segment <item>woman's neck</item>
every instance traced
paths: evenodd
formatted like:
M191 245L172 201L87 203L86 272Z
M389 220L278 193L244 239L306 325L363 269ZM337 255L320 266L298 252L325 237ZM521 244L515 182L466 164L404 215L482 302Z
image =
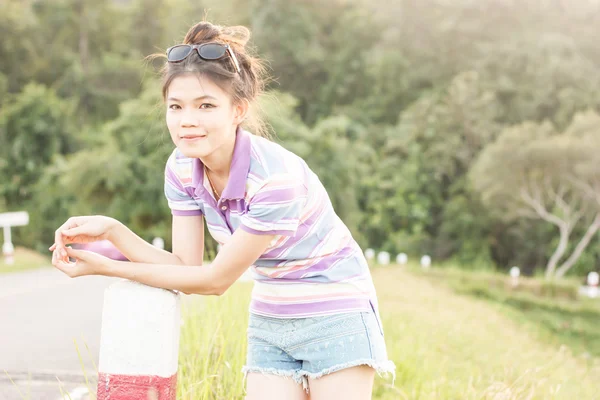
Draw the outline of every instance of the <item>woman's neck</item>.
M228 137L233 138L207 157L201 158L202 162L209 171L212 180L225 184L229 176L235 146L236 134L235 134Z

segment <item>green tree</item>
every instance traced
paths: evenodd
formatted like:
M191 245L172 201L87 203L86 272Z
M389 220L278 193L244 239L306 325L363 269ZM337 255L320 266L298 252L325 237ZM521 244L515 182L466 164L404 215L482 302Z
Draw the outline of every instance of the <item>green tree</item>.
M528 122L506 129L494 144L487 147L472 170L472 177L475 187L482 195L483 201L490 206L503 209L506 218L526 217L540 219L557 227L560 241L546 264L546 279L559 278L572 268L600 227L600 208L597 200L600 196L600 175L597 170L598 160L597 152L589 149L598 146L600 116L592 112L576 116L565 133L559 134L549 122L539 123ZM569 257L561 263L561 259L569 254L569 244L576 227L581 223L588 227L585 233L572 250Z
M35 26L36 20L33 12L28 3L16 0L7 0L0 3L0 34L2 38L0 42L0 71L6 80L6 89L11 92L16 92L20 91L23 85L34 76L34 65L32 62L38 55L32 32Z
M597 72L597 64L586 55L574 39L566 35L556 34L527 35L506 43L490 46L486 52L486 56L479 59L476 67L481 71L488 88L496 92L503 121L508 124L517 124L528 120L541 122L549 119L561 130L569 125L575 113L589 107L600 107L600 76Z
M0 175L4 178L0 188L0 193L9 208L20 208L31 199L31 191L44 169L49 165L56 154L65 154L75 151L78 145L73 135L73 127L72 123L73 107L70 102L60 99L54 91L42 85L32 83L25 86L23 92L11 96L10 100L5 100L4 104L0 110Z
M484 89L479 74L475 72L467 72L456 77L448 88L428 96L424 96L403 113L397 127L387 130L385 141L381 149L377 185L370 192L375 193L368 203L372 217L368 236L385 240L396 240L389 233L402 231L420 238L420 246L412 251L426 251L439 258L446 258L457 252L472 262L481 256L489 261L489 246L486 241L489 221L479 205L476 197L472 196L465 178L472 162L484 146L494 140L499 131L494 93ZM406 243L388 242L385 247L394 251L406 250ZM403 234L395 237L406 240Z
M94 146L80 151L47 172L54 175L64 189L63 195L75 199L69 211L74 215L99 213L112 216L122 221L135 230L143 231L147 235L161 235L165 238L170 219L163 192L165 162L174 148L164 124L159 85L151 80L139 97L121 104L119 117L103 125L98 133L98 140Z
M371 16L360 1L328 1L326 7L320 2L309 0L291 2L283 0L263 0L255 1L251 16L251 27L254 33L254 41L263 55L269 60L280 90L292 92L299 101L298 111L303 120L309 125L334 113L338 107L352 103L357 96L365 95L370 87L364 79L365 71L370 51L379 37L379 32L372 28Z

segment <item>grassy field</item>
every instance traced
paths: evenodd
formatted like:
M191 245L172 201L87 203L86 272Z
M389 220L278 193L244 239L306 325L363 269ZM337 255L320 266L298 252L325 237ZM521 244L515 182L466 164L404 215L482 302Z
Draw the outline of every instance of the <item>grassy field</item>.
M452 288L454 292L485 300L498 311L518 322L538 339L557 347L565 345L575 354L585 358L600 357L600 300L583 298L578 295L579 282L575 280L565 280L554 283L541 279L521 278L517 287L511 287L509 278L497 274L481 272L467 273L457 269L437 269L424 272L414 268L413 272L431 281Z
M5 273L17 272L51 265L51 259L50 252L48 252L48 257L35 251L20 247L15 247L14 264L8 265L4 263L4 257L0 255L0 274Z
M526 293L501 294L501 288L487 290L485 286L466 283L451 277L441 279L393 266L372 269L381 305L389 356L397 364L397 378L393 387L390 380L377 376L373 399L380 399L595 399L600 398L600 361L594 354L597 348L590 344L597 336L584 337L577 332L589 333L598 324L594 306L568 304L562 299L546 298ZM241 369L245 361L247 312L251 283L238 283L221 298L202 298L186 303L181 340L178 399L243 399L243 390ZM555 332L549 327L558 322L556 318L577 318L579 326L570 330L566 336L560 330ZM523 298L531 304L513 302L513 298ZM457 288L470 288L457 294Z

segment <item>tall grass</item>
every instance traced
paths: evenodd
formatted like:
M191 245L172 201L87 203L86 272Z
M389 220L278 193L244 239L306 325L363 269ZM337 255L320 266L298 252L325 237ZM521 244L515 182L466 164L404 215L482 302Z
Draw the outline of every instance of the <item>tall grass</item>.
M471 274L455 269L438 269L425 272L415 269L414 271L420 276L452 288L454 292L486 300L499 311L519 323L538 339L556 346L567 345L574 353L600 357L600 300L582 297L578 294L579 284L575 281L567 281L549 282L544 279L520 278L518 286L514 287L510 284L510 280L506 275L492 274Z
M396 266L372 269L379 296L389 356L397 364L397 378L393 387L389 379L377 377L372 398L385 400L408 399L592 399L599 398L600 364L597 358L574 356L567 346L557 346L541 340L522 324L500 311L488 300L454 293L451 289L410 273ZM244 393L241 369L245 362L247 314L251 283L237 283L224 296L217 298L198 298L185 302L181 342L178 399L243 399Z
M248 308L252 284L238 282L227 293L220 297L188 297L183 305L184 324L182 328L179 360L178 399L243 399L244 393L241 370L245 362L246 344L246 332L248 320Z

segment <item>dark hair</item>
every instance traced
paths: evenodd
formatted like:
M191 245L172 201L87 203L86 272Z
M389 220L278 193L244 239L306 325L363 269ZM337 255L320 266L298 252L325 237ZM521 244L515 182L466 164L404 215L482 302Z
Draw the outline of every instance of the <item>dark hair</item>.
M249 29L243 26L234 26L228 27L216 25L205 21L198 23L191 27L185 36L182 44L200 44L210 42L217 42L229 45L236 56L240 65L241 73L237 73L230 57L224 57L219 60L206 62L198 57L190 56L181 62L175 63L165 62L164 66L161 71L162 79L162 95L165 100L170 83L177 77L189 73L207 77L229 94L232 98L234 104L245 100L249 102L250 106L247 117L242 124L244 128L259 136L269 137L267 126L259 113L257 100L264 92L268 77L265 63L257 57L251 54L251 50L247 48L251 34ZM165 53L149 56L153 58L166 58Z

